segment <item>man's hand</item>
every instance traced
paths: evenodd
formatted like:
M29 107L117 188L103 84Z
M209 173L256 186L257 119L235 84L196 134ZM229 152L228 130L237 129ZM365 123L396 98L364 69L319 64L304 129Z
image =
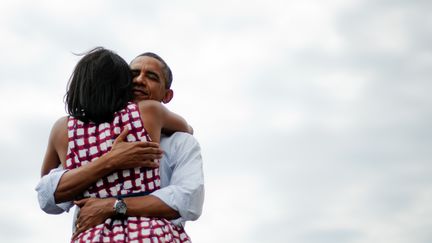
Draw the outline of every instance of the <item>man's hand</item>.
M74 204L80 207L80 211L76 221L76 230L71 238L74 239L81 233L95 226L103 223L108 218L112 217L115 213L113 207L116 198L107 198L103 199L97 198L86 198L74 202Z
M128 132L128 128L125 128L121 133L116 139L113 144L112 148L110 152L105 155L110 156L110 162L113 170L128 169L138 167L156 168L160 165L154 160L162 158L162 152L163 152L160 148L158 143L152 142L125 142Z

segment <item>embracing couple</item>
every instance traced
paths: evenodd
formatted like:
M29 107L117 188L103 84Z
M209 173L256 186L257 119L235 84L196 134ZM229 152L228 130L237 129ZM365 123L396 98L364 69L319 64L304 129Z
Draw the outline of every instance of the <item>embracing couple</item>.
M40 206L47 213L58 214L69 210L73 205L77 206L71 242L191 242L184 229L185 221L195 220L201 215L204 197L204 185L201 153L199 144L193 136L193 130L182 117L168 110L160 103L168 103L173 97L172 84L172 72L164 60L156 54L147 52L137 56L129 65L118 55L112 51L99 47L85 53L76 66L69 81L68 88L65 98L68 116L60 118L52 128L41 172L42 177L36 189Z

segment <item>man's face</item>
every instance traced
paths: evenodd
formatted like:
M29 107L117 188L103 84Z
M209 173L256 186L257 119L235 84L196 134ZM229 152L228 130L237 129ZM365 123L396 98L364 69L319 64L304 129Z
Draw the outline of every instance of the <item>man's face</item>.
M146 56L140 56L133 60L130 66L132 72L133 82L133 89L134 101L138 102L138 101L150 99L152 100L163 101L167 103L166 99L167 94L170 90L166 90L166 78L163 72L163 67L162 63L158 60L152 57Z

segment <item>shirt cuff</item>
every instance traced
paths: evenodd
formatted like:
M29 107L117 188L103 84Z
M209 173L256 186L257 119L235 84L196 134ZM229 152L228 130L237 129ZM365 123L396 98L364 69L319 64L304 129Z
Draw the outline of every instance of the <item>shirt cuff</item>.
M179 209L178 205L176 205L174 198L175 198L173 190L168 186L169 187L162 188L151 193L151 195L156 197L158 198L170 207L175 210L179 212L180 216L179 218L170 221L174 224L183 227L185 226L186 219L182 217L182 213Z
M42 177L35 189L38 194L38 199L40 208L45 212L49 214L60 214L64 212L68 212L71 207L73 206L73 202L67 202L56 204L55 201L54 194L60 180L64 173L67 171L62 168L57 168L50 171L50 173Z

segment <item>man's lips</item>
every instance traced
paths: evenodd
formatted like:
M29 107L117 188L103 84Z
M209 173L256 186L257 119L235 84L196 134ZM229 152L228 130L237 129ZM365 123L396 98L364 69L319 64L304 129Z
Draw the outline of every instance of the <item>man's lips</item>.
M146 96L149 94L145 91L140 89L133 89L134 96L135 95L142 95Z

